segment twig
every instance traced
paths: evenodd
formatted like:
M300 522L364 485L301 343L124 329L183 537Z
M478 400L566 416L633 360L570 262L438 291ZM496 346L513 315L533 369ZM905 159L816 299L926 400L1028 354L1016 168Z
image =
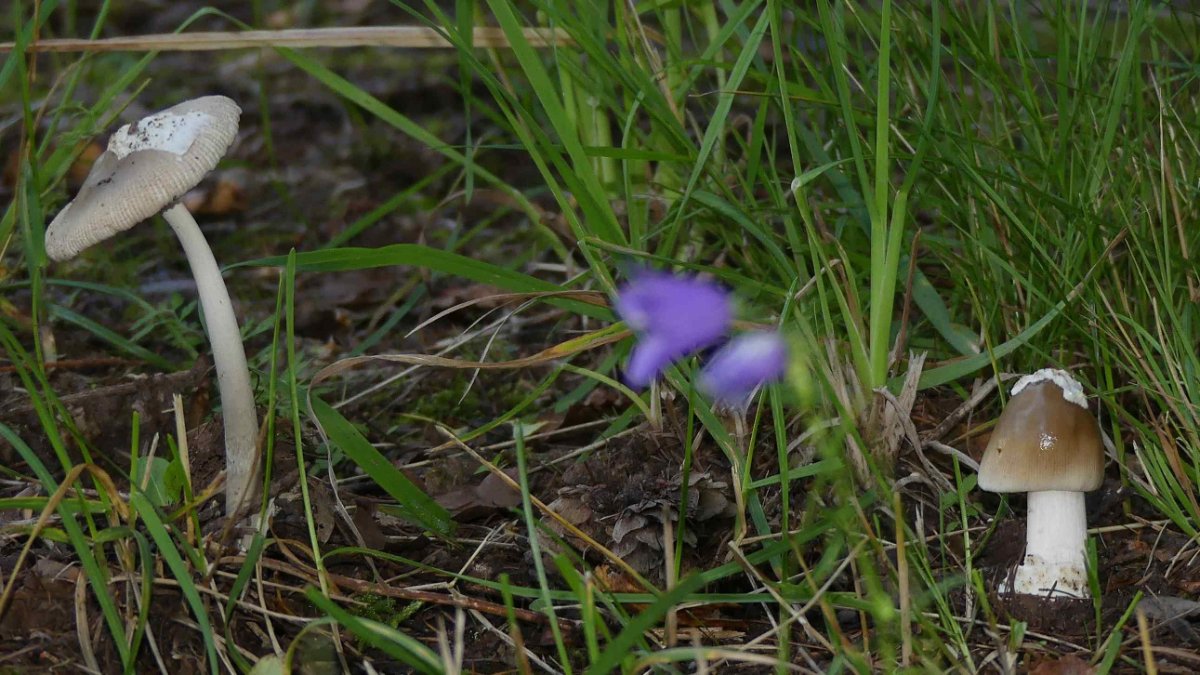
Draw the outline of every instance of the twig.
M1139 522L1089 528L1088 534L1099 534L1113 532L1118 532L1131 531L1148 528L1161 528L1172 523L1169 519L1161 519L1163 520L1143 521Z
M235 604L240 608L260 614L265 618L272 618L278 620L302 624L307 624L317 620L311 617L297 615L268 609L245 600L234 600ZM202 585L195 585L196 590L200 593L211 596L223 603L229 599L229 595ZM174 589L181 589L181 584L174 578L153 578L152 583L156 586ZM303 593L303 588L265 581L263 585L293 593ZM135 583L139 581L141 577L138 573L126 573L113 577L112 582L127 582ZM234 579L237 575L229 573L219 573L223 578Z
M383 47L429 49L442 49L455 47L439 30L422 26L376 26L270 30L227 31L154 34L108 38L95 40L79 39L53 39L31 42L25 46L26 52L90 52L203 51L210 51L267 47L316 48ZM571 40L564 30L545 28L525 28L522 36L532 47L541 48L571 44ZM473 33L472 46L483 48L507 48L511 44L502 29L497 27L475 27ZM0 53L14 51L15 42L0 43Z
M88 370L96 368L129 365L138 365L145 362L137 359L114 357L99 357L95 358L66 359L44 362L43 367L47 370ZM12 373L17 371L18 366L0 366L0 373Z
M34 643L9 653L0 654L0 663L11 660L15 661L19 657L33 651L38 651L44 649L44 645L37 642Z
M974 471L978 472L980 466L978 462L968 455L954 447L940 442L931 440L923 443L922 448L935 450L944 454L958 458L959 462L970 468Z

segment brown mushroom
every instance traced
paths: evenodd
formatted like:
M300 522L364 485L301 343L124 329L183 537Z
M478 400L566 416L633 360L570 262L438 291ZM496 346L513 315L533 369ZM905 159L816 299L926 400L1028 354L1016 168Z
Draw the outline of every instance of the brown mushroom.
M1099 488L1103 480L1104 452L1097 421L1089 411L1081 385L1063 370L1043 369L1020 379L1012 389L1012 398L998 420L981 462L978 484L981 489L993 492L1028 492L1027 541L1023 562L1017 569L1011 588L1003 584L1000 590L1020 594L1089 597L1086 569L1086 515L1083 493Z

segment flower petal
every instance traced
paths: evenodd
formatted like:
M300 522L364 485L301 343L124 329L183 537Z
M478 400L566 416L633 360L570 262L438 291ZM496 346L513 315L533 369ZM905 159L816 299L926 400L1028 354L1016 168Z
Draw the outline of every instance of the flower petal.
M646 387L677 358L683 355L672 349L669 343L661 339L650 337L638 341L631 353L630 358L625 370L625 381L632 387L639 389Z
M727 333L732 320L732 304L728 292L718 284L702 279L646 270L638 273L633 280L620 289L615 304L616 310L631 328L648 337L652 336L666 341L682 353L688 353L715 343Z
M778 332L759 331L740 335L719 350L705 367L699 377L699 388L719 401L730 403L742 401L758 387L766 382L778 379L784 374L787 364L787 344Z

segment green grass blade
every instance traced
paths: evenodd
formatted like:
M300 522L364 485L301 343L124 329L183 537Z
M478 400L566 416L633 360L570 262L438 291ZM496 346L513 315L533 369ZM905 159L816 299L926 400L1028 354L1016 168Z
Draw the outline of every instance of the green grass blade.
M513 188L500 178L473 162L466 156L441 140L407 117L313 59L295 50L284 48L277 48L280 54L338 94L406 134L464 167L469 166L474 175L482 179L514 200L534 222L540 222L541 216L539 209L520 191Z
M424 528L443 536L448 536L454 531L454 523L447 511L422 491L377 450L370 443L352 424L335 409L316 396L310 396L311 410L331 442L341 450L378 485L397 501L397 506L410 520Z
M626 624L613 640L607 644L599 659L590 664L585 672L589 675L598 675L617 671L619 664L626 661L635 645L643 638L643 634L662 621L668 611L673 607L687 600L688 596L705 585L704 577L693 576L683 580L655 601Z
M742 47L742 50L729 74L725 90L720 93L717 106L711 115L696 158L695 163L675 212L675 227L679 225L685 212L684 206L693 193L708 165L708 161L718 141L722 140L722 130L726 128L726 121L732 107L737 90L744 80L751 65L757 57L759 47L770 24L770 12L762 12ZM757 0L749 4L756 6L762 4Z
M377 248L361 248L347 247L296 253L296 271L313 272L329 272L357 270L389 266L410 266L437 271L520 293L555 292L564 290L561 286L515 271L450 252L418 244L395 244ZM612 312L606 309L564 298L557 298L549 301L585 315L608 320L612 318ZM287 262L287 256L277 256L242 262L232 266L270 266L283 267Z
M93 320L64 307L51 304L49 308L51 316L76 326L92 334L123 352L154 366L162 370L175 370L174 365L170 362L151 350L134 343L124 337Z
M157 547L159 553L179 585L180 591L196 619L202 636L209 664L209 671L215 675L220 671L220 662L217 656L215 642L207 608L194 584L192 572L188 567L178 550L171 534L146 496L136 491L130 496L130 506L144 522L147 531Z
M305 591L306 598L319 610L331 617L365 642L422 673L430 673L435 674L444 672L439 656L419 641L387 625L351 614L326 597L317 588L310 588Z
M533 90L542 93L537 97L571 162L568 171L577 176L583 189L577 196L588 217L599 220L588 222L595 234L608 242L625 243L626 239L608 202L607 192L596 174L580 140L579 131L575 124L575 118L564 109L557 93L558 89L551 79L542 62L541 56L530 46L509 0L488 0L488 4L509 41L510 48L522 67Z
M124 621L109 588L108 576L99 563L79 524L74 517L76 503L72 500L63 500L59 506L63 526L88 579L89 586L100 607L123 664L130 664L132 659L124 626ZM41 479L44 490L49 494L56 492L59 486L34 452L10 427L0 422L0 437L8 442Z

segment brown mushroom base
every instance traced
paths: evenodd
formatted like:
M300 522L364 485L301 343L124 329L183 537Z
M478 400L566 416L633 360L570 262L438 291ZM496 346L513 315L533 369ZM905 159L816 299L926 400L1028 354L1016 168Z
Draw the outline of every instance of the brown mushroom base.
M1086 512L1083 492L1054 491L1028 492L1027 543L1023 563L1017 568L1010 587L1007 581L999 587L1000 592L1047 597L1090 598L1086 562Z

